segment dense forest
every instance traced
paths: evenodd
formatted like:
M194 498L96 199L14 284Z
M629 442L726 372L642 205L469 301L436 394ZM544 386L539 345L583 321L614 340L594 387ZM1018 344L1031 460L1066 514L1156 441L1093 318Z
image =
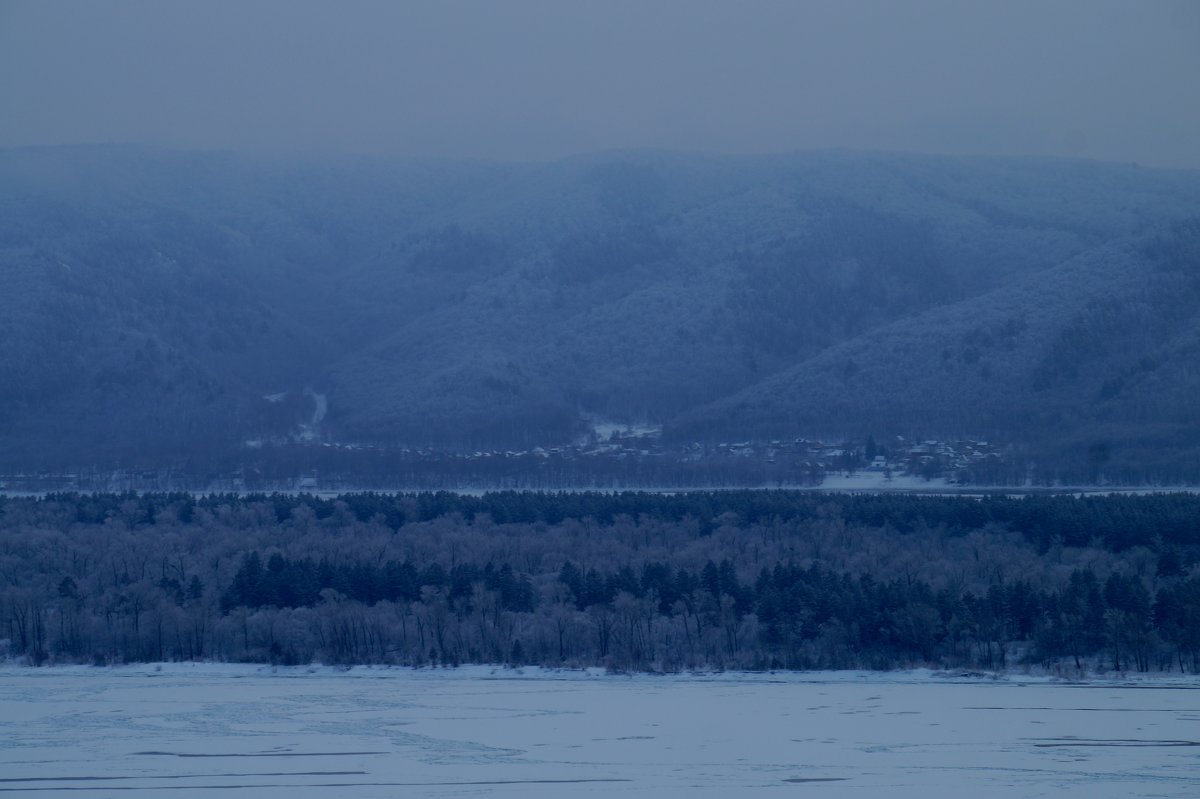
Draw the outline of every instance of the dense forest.
M1200 178L1196 173L1067 160L959 158L842 151L736 158L662 152L615 152L541 164L410 162L357 158L289 159L123 147L60 147L0 152L0 473L163 468L196 476L275 461L269 450L301 444L515 451L558 446L588 434L594 421L659 425L669 441L711 443L779 438L988 438L1021 451L998 482L1099 480L1159 484L1200 480L1197 394L1200 390ZM374 455L359 454L347 472L371 473Z
M209 659L297 664L310 662L451 665L469 662L607 667L614 670L888 668L917 665L979 669L1040 667L1065 674L1095 670L1200 672L1200 498L1190 494L965 498L737 491L664 494L635 493L349 494L330 500L307 495L66 494L0 500L0 655L36 664Z

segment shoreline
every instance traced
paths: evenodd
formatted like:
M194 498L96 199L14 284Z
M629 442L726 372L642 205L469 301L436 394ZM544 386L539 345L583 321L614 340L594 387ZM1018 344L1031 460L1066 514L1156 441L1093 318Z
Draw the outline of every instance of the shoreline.
M1104 486L1098 485L1048 486L894 485L867 483L855 485L844 483L833 485L770 485L663 487L657 486L522 488L498 487L421 488L417 487L378 488L360 487L330 489L267 488L258 490L213 488L205 489L87 489L69 488L28 491L0 489L0 497L11 499L40 499L53 494L108 495L132 493L138 495L188 494L196 498L228 495L242 498L252 496L311 496L323 499L335 499L345 495L371 494L394 496L445 493L466 496L513 493L522 494L585 494L618 495L626 493L668 495L738 492L788 492L826 494L886 494L975 498L1002 496L1013 498L1029 496L1086 496L1176 494L1200 494L1200 485L1164 486Z
M992 671L920 667L881 671L859 669L795 671L782 670L766 671L712 670L667 672L653 671L611 671L603 667L568 667L514 666L502 664L463 664L456 666L416 666L373 664L334 664L280 665L265 663L210 661L173 661L95 665L64 663L37 665L0 660L0 674L105 674L134 677L167 677L180 676L245 678L250 677L277 677L281 679L334 676L349 679L426 679L594 682L674 681L684 683L752 684L968 684L1113 686L1200 689L1200 674L1183 674L1179 672L1089 672L1068 677L1041 669Z

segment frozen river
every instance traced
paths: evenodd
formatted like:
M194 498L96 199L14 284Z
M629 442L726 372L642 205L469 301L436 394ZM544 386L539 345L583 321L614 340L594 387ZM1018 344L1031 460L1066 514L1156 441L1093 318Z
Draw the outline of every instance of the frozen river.
M1200 797L1200 690L1187 680L1081 684L949 679L919 672L894 675L839 673L654 677L469 668L452 671L289 669L208 664L114 668L0 668L0 794L31 797L123 795L313 797L473 796L538 797L631 795L653 797L774 795L816 797Z

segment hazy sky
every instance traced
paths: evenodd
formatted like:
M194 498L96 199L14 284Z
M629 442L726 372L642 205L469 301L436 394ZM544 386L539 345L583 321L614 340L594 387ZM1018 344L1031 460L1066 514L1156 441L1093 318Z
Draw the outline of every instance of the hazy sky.
M838 2L768 2L508 0L504 2L376 2L292 0L219 2L0 0L0 146L96 142L139 142L166 146L290 151L319 150L511 159L548 158L608 148L659 147L732 152L760 152L835 147L997 154L1049 154L1200 167L1200 0L1103 0Z

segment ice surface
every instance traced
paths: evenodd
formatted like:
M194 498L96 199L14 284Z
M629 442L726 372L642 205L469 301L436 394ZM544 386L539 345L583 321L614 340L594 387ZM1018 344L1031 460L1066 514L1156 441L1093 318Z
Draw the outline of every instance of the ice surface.
M44 797L127 795L307 797L482 796L490 797L799 795L825 797L1200 797L1200 692L1194 679L1074 684L1043 680L950 678L925 672L895 674L839 673L621 677L598 673L466 668L455 670L351 669L171 664L116 668L0 668L0 794Z

